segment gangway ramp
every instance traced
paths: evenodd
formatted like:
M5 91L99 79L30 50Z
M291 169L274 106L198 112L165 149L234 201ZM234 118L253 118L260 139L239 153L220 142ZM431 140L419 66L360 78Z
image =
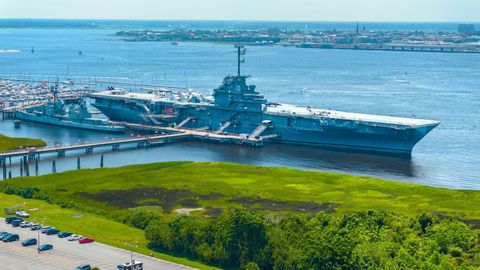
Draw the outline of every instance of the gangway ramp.
M248 138L250 139L254 138L258 138L262 132L263 133L268 127L264 124L263 123L257 127L253 132L249 134Z
M224 122L222 126L215 132L217 133L221 133L231 125L231 121L228 121Z
M188 117L185 119L176 126L178 128L180 128L187 124L189 121L193 119L193 117Z

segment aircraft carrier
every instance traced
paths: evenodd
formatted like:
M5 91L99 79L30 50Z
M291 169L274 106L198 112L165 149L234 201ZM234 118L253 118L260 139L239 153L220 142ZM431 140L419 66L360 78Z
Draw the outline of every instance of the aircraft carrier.
M165 89L158 89L145 93L137 93L111 87L105 91L88 94L94 101L93 105L105 115L113 121L174 128L208 131L214 134L235 134L246 139L268 139L274 142L309 145L340 149L370 151L410 155L414 146L428 133L438 125L440 121L355 113L321 109L269 102L257 91L255 86L246 84L248 76L242 75L240 68L246 48L237 45L238 66L237 75L225 77L222 84L209 96L187 91L172 91Z

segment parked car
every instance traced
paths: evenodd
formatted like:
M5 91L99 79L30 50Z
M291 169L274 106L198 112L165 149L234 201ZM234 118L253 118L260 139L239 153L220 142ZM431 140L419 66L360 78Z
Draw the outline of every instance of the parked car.
M23 221L20 223L20 227L23 228L27 228L31 226L32 224L31 222Z
M77 241L81 244L91 243L94 242L94 239L92 238L84 237L79 240Z
M44 232L46 235L54 235L59 233L60 232L59 230L54 228L51 228L47 230Z
M4 241L3 240L6 236L10 234L11 233L6 232L2 232L1 234L0 232L0 241Z
M33 225L29 228L33 231L40 230L42 227L43 226L39 224L35 224Z
M72 235L72 233L68 232L60 232L59 234L58 232L58 237L61 238L63 238L68 237Z
M3 242L9 242L18 241L19 239L19 235L17 234L9 234L3 238Z
M24 218L29 218L29 214L27 212L23 211L16 211L16 216Z
M117 266L117 270L143 270L143 263L138 261L133 260L133 261L126 263L118 265Z
M15 220L19 219L23 221L21 218L14 216L10 216L6 218L5 217L5 221L7 224L11 224L12 221Z
M70 241L77 241L83 238L81 235L78 235L74 234L72 235L67 238L69 242Z
M29 246L36 245L37 243L37 239L33 238L28 238L30 239L27 239L23 241L22 242L22 246Z
M51 250L53 249L53 245L49 244L44 244L37 248L38 250L39 251L44 251Z
M41 232L44 233L48 230L52 228L53 228L55 227L47 226L42 226L40 229Z
M14 228L15 227L19 227L20 225L23 221L18 219L14 220L11 222L11 224Z
M92 268L90 264L83 264L78 266L74 269L77 270L91 270Z

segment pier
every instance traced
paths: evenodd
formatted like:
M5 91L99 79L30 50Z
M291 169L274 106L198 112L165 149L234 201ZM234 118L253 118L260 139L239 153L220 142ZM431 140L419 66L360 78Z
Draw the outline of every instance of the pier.
M171 127L155 126L129 123L119 123L130 129L147 132L160 132L160 134L129 138L119 139L114 139L110 141L104 141L72 145L34 148L28 148L0 153L0 160L4 161L10 158L17 157L27 157L32 160L38 157L42 154L57 153L58 158L65 156L67 152L77 150L84 150L86 154L92 154L95 148L107 147L111 147L113 151L121 150L121 145L132 144L136 144L137 148L159 145L179 140L193 140L208 141L220 143L235 144L250 146L262 146L264 142L276 137L276 135L258 136L254 135L260 131L255 130L253 135L222 134L210 131L202 130L196 130Z
M116 140L98 142L81 144L64 146L59 146L36 148L29 148L1 153L0 154L0 160L5 160L9 158L26 156L29 157L35 157L42 154L55 153L60 157L65 156L66 152L77 150L85 150L85 153L91 154L95 148L106 147L111 146L113 151L120 150L121 145L132 144L137 144L137 147L145 147L149 145L157 145L182 139L188 139L191 134L181 133L177 133L175 134L166 134L120 139L114 139Z
M236 144L250 146L262 146L265 142L275 138L279 135L275 134L264 136L259 136L260 132L259 130L255 130L250 134L246 135L230 134L219 133L206 130L185 129L185 128L157 126L150 125L146 125L130 123L121 123L126 127L133 130L146 131L161 132L178 133L186 135L191 139L205 141L218 142L216 143Z

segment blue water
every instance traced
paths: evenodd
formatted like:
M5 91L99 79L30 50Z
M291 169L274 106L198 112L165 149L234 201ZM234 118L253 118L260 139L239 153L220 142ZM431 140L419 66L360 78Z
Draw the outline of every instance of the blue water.
M134 150L106 154L106 166L171 160L230 161L273 166L288 166L296 168L342 172L457 189L480 189L480 92L480 54L454 54L307 49L276 47L249 47L243 71L254 76L249 80L271 101L357 112L435 119L443 122L416 146L411 159L329 151L301 146L272 145L259 149L189 142L148 149ZM138 81L163 84L165 77L169 85L182 85L206 93L220 84L225 74L235 72L235 58L230 45L183 43L175 47L167 43L131 43L121 41L111 36L116 30L100 28L91 29L0 29L0 50L21 50L16 53L0 53L0 73L22 75L78 76L134 78ZM50 144L100 140L110 135L24 123L21 129L14 129L11 121L2 121L0 125L0 133L17 136L42 137ZM58 161L58 170L73 169L76 165L75 156ZM82 167L98 167L98 156L83 156ZM40 173L49 173L50 168L46 160ZM29 51L34 45L35 53ZM310 89L306 93L300 89Z

